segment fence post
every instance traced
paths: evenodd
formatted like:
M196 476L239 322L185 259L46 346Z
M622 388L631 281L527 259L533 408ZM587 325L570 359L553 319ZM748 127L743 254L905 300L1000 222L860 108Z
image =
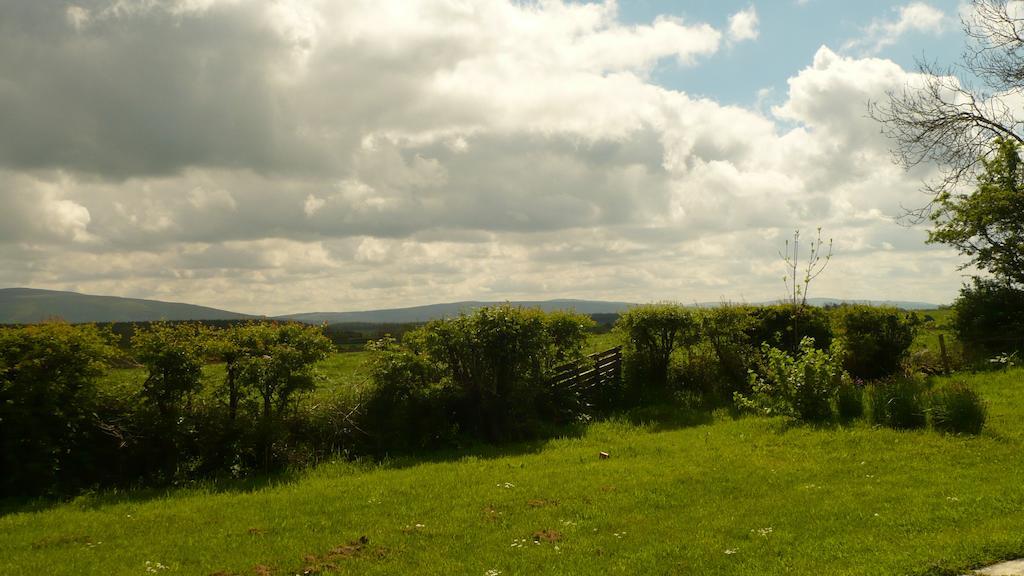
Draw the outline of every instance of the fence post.
M938 336L939 340L940 350L945 376L951 374L949 359L947 354L947 350L945 341L944 334L940 333Z

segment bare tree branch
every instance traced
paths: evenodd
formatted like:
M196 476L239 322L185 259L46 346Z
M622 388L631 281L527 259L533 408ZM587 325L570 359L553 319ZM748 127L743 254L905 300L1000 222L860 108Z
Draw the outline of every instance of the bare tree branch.
M1024 4L1007 0L972 0L970 8L962 18L963 29L969 40L959 67L942 68L924 61L918 61L919 82L888 93L882 101L869 103L869 115L881 124L881 131L893 141L892 153L895 163L907 169L927 163L939 166L940 174L935 180L924 183L923 190L930 199L921 207L906 209L902 218L903 222L916 223L925 220L932 210L934 198L945 192L951 192L961 185L973 183L983 158L991 157L1000 138L1024 143L1024 127L1005 98L1024 89L1024 9L1017 10ZM971 76L983 83L984 89L975 89L970 80Z

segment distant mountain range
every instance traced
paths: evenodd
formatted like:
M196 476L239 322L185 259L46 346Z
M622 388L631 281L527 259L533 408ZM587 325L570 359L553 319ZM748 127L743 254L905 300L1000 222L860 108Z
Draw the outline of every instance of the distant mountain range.
M88 295L71 292L25 288L0 289L0 324L33 323L57 317L71 323L94 322L137 322L161 320L216 320L255 319L260 317L196 305L141 299ZM294 320L314 324L362 323L393 324L421 322L453 316L485 306L503 303L494 301L464 301L402 308L346 312L318 312L291 314L273 317L282 320ZM621 302L563 299L541 301L511 301L512 306L535 307L546 311L559 310L574 310L579 313L591 315L618 314L636 304ZM821 306L845 303L856 303L893 306L910 310L933 309L938 305L921 302L852 300L824 298L808 299L811 305ZM716 306L721 302L694 303L698 308Z
M468 312L486 306L505 303L496 301L464 301L460 302L425 305L405 308L347 312L317 312L286 315L278 317L316 324L326 322L330 324L356 322L374 323L378 324L423 322L446 317L456 316L462 312ZM508 303L514 306L539 308L545 311L564 310L573 310L582 314L617 314L634 305L630 303L564 299L542 301L512 301Z
M88 295L72 292L23 288L0 289L0 324L33 323L55 318L59 318L71 323L98 322L134 322L164 320L210 320L255 318L253 316L196 305L141 299Z

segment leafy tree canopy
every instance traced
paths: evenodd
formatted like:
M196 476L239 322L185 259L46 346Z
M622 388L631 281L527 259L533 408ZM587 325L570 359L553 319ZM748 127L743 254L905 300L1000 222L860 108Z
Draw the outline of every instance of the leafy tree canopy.
M935 229L929 232L929 242L950 245L971 259L963 267L972 266L987 272L1011 285L1024 286L1024 183L1022 179L1022 168L1018 142L1000 138L995 153L992 157L982 160L983 170L978 179L976 189L971 193L953 193L946 191L938 196L935 208L931 215Z

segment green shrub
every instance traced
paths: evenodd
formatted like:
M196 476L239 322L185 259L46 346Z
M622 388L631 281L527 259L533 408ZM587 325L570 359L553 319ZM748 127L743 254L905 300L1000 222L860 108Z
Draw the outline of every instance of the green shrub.
M0 328L0 465L0 494L36 494L77 489L104 474L104 465L96 455L111 443L97 426L94 414L103 411L95 382L105 371L116 350L110 345L110 335L92 326L75 326L59 323Z
M896 429L911 429L924 428L927 423L927 419L925 403L925 390L922 382L912 378L894 377L869 386L869 403L871 407L871 412L870 416L872 423L886 426Z
M953 329L964 348L964 352L970 362L981 363L1000 354L1013 353L1024 354L1024 290L996 281L975 278L972 286L964 286L954 305L956 312L953 321Z
M833 333L829 314L826 310L810 306L796 307L789 305L756 306L750 309L751 320L746 329L746 334L749 342L757 347L767 342L771 347L780 349L792 354L798 353L804 339L808 338L812 339L816 348L822 350L827 350L831 347Z
M848 372L856 378L875 379L895 374L898 370L916 336L918 323L916 315L891 307L876 307L864 305L845 305L834 311L838 332L844 339L847 353L844 365Z
M742 409L747 409L765 415L784 415L810 422L821 422L831 418L833 400L847 376L841 366L842 350L837 341L829 352L816 349L811 338L805 338L795 358L784 351L765 344L762 349L766 364L764 377L751 373L751 392L749 396L739 393L735 394L736 403Z
M576 391L557 389L548 385L547 375L561 363L578 359L593 322L585 316L563 312L546 314L540 310L501 305L482 308L455 318L433 321L406 335L400 347L385 342L376 346L375 377L379 387L376 403L381 408L368 419L392 419L398 417L384 409L387 397L397 395L399 401L418 406L415 412L429 414L430 430L418 432L442 437L450 435L453 421L461 433L491 441L534 436L545 421L565 416L583 407ZM382 426L381 421L370 426Z
M440 368L420 350L416 340L423 332L409 332L404 339L404 346L389 336L366 345L372 355L369 365L374 387L367 400L363 427L368 434L371 450L376 453L399 452L440 446L451 434L450 424L440 382L442 373Z
M545 355L550 359L546 361L553 366L575 360L580 357L588 339L590 332L597 325L590 317L573 312L565 311L553 311L544 314L543 319L550 349Z
M616 329L624 339L624 367L627 393L634 404L642 404L667 401L672 395L670 372L673 354L680 349L688 349L699 341L699 319L695 313L678 304L661 303L636 306L622 314L616 324Z
M717 359L719 378L726 387L727 396L731 398L733 392L748 392L748 373L755 365L757 348L751 345L750 332L754 322L750 308L741 306L724 305L705 310L701 314L701 335L709 344Z
M933 427L938 430L951 433L978 434L984 427L987 417L987 409L984 401L977 392L961 382L952 382L936 388L931 392L930 401Z

